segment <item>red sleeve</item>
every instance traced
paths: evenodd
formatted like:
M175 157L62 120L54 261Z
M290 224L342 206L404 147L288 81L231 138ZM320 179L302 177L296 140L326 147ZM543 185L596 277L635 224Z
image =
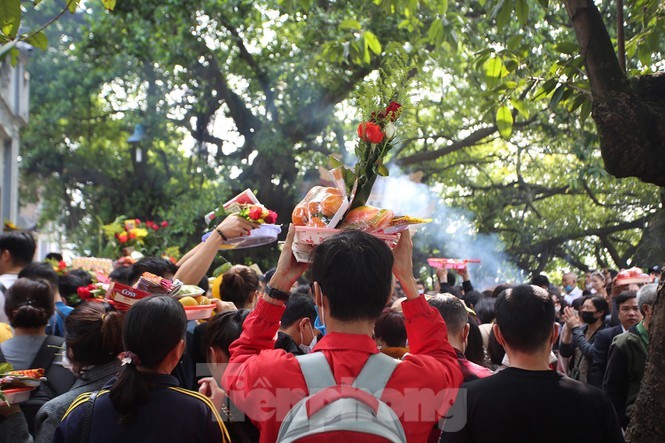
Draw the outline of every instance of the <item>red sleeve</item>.
M232 343L229 349L230 353L230 364L239 363L243 363L249 358L254 355L258 355L262 350L274 348L274 338L279 328L281 318L285 310L285 307L266 302L260 297L254 310L248 315L243 324L243 331L240 337Z

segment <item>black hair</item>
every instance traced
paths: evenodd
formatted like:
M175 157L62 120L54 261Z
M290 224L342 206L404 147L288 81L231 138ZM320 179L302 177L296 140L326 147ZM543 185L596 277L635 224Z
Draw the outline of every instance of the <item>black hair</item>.
M122 335L123 315L107 302L84 302L72 311L65 320L66 334L65 339L69 358L79 376L85 372L84 367L106 364L116 359L118 354L123 351Z
M59 279L57 274L50 263L42 262L32 262L27 265L19 272L18 277L32 279L32 280L39 279L47 281L54 289L58 288Z
M114 269L109 275L109 279L116 282L126 285L130 285L130 280L132 273L132 267L119 266Z
M508 284L501 284L497 286L496 286L492 292L492 297L495 298L501 293L505 290L512 287L512 285Z
M143 257L131 266L131 272L129 276L129 283L132 284L136 283L144 272L148 272L161 277L165 277L168 273L174 275L177 271L177 266L170 261L166 259L158 257Z
M35 328L47 325L49 320L53 314L55 308L53 294L53 289L47 281L39 279L35 280L24 278L20 278L5 292L5 312L9 320L11 326L15 328Z
M576 311L580 311L581 307L584 302L588 297L577 297L571 302L570 306L576 310Z
M317 315L313 299L307 295L296 294L292 294L286 303L286 307L281 319L281 325L283 328L287 328L303 318L309 318L312 325L313 325Z
M537 286L523 284L504 290L497 299L495 304L496 322L505 341L513 349L527 353L539 350L548 340L551 335L555 318L554 303L546 290Z
M490 361L493 365L499 366L502 364L505 354L505 350L503 346L498 342L494 333L494 329L492 328L489 335L488 342L488 347L487 349Z
M173 298L166 296L151 296L140 300L132 306L126 314L123 326L123 340L124 350L135 354L140 362L133 361L124 365L110 391L110 398L114 408L119 412L121 424L128 424L133 421L137 407L148 402L150 395L150 391L155 375L151 372L138 371L137 362L144 368L155 369L185 336L187 320L183 306Z
M605 318L603 317L610 313L609 309L609 305L607 301L602 297L598 296L591 296L593 297L588 297L583 301L589 300L591 301L594 306L594 307L598 312L602 312L603 316L600 318Z
M259 289L259 283L258 276L254 270L244 265L236 265L224 273L219 288L219 293L221 300L229 302L233 302L237 308L246 308L251 307L253 293Z
M403 314L390 308L385 308L378 317L375 322L374 331L375 338L383 340L388 347L405 347L407 340L405 321Z
M448 332L454 335L458 334L461 332L468 320L468 314L463 301L455 296L448 294L434 296L428 300L429 305L437 309L441 315L446 324Z
M30 233L22 231L11 231L0 235L0 251L7 250L11 255L12 262L18 266L24 266L31 262L35 253L36 247L35 241L33 237Z
M622 291L617 297L616 295L615 302L618 309L622 304L631 299L636 298L637 298L637 292L635 291Z
M455 273L454 274L451 270L447 270L447 282L449 286L454 287L456 282L456 278Z
M532 279L530 284L537 286L543 287L546 289L548 289L550 285L550 281L549 280L545 275L540 274L538 275L534 275Z
M490 323L495 319L495 310L496 298L492 297L482 297L477 303L474 307L476 313L481 324Z
M61 253L55 252L50 252L45 256L44 260L54 260L58 262L63 261L64 258L63 257Z
M73 275L79 278L85 282L84 286L86 286L93 283L93 280L89 272L83 269L73 269L67 274L69 275Z
M83 287L87 286L87 283L77 275L70 273L59 277L58 280L58 284L59 292L61 296L67 299L74 296L78 296L77 290L79 287Z
M485 357L482 334L475 319L470 316L468 316L469 331L466 348L464 353L466 358L470 361L479 365L484 366L485 364Z
M242 326L246 318L251 311L246 309L242 309L234 311L229 311L218 314L208 321L206 327L202 344L203 349L201 350L203 355L208 356L209 348L211 347L219 349L226 353L227 357L231 355L229 350L231 343L239 338L242 332Z
M348 230L335 235L326 240L314 250L313 261L311 266L312 278L320 287L323 295L327 297L331 316L342 321L367 320L375 320L379 315L386 304L392 288L392 268L394 259L391 251L383 241L365 232L354 230Z
M472 290L462 295L461 299L465 302L466 306L467 306L475 310L475 306L477 305L479 300L484 297L482 293L478 291Z
M199 287L204 290L204 295L208 292L209 288L209 282L208 277L204 275L201 279L197 285Z

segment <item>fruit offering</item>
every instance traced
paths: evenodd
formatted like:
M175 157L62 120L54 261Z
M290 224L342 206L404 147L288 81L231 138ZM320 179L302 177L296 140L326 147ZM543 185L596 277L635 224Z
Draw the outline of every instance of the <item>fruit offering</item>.
M339 189L334 187L329 187L315 186L309 191L305 197L294 209L292 215L292 222L297 226L322 227L328 227L335 216L345 202L345 197Z

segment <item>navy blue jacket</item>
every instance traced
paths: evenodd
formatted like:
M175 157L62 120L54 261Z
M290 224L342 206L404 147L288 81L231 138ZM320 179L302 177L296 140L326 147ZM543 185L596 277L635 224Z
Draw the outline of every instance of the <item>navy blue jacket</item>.
M593 355L591 364L587 376L587 383L599 388L602 388L603 381L607 364L610 345L615 337L623 332L622 326L618 325L602 330L598 332L593 344Z
M94 405L88 440L96 443L115 442L224 442L229 441L227 432L218 413L208 398L196 392L187 390L179 387L176 378L170 375L157 375L147 403L138 407L136 417L130 425L119 424L119 414L113 406L107 389L101 390ZM90 392L80 395L72 404L64 416L54 435L54 443L80 442L84 419L88 410Z

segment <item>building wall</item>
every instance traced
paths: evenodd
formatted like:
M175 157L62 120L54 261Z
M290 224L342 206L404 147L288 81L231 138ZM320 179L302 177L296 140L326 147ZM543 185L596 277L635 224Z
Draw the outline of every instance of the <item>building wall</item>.
M4 226L4 219L16 223L18 214L18 162L20 142L20 129L28 123L29 109L29 94L30 76L25 68L30 48L22 45L19 60L16 66L11 66L9 56L0 61L0 226Z

